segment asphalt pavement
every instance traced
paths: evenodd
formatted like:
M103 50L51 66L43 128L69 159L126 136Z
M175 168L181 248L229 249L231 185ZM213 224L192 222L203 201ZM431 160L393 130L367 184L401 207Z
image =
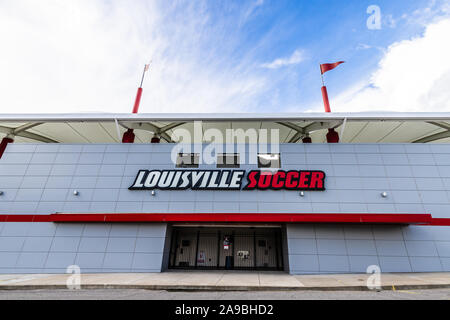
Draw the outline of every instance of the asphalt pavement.
M450 300L450 289L406 290L383 290L379 292L373 291L197 291L199 292L185 291L149 290L141 289L82 289L78 290L56 289L51 290L0 290L0 300L109 300L214 300L218 301L225 300L336 300Z

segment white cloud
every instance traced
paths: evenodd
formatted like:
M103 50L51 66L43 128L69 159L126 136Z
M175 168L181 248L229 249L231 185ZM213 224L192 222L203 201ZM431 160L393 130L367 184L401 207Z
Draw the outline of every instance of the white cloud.
M416 10L410 13L406 13L401 16L399 20L404 20L406 23L416 25L427 26L431 22L438 16L448 16L450 13L450 2L447 0L430 0L426 6L422 8Z
M389 46L377 69L371 76L369 81L357 84L331 101L333 111L375 111L379 110L398 111L450 111L450 43L448 39L450 32L450 18L446 18L428 25L421 36L408 40L400 41ZM320 110L321 106L316 108Z
M161 1L133 1L133 6L126 1L104 1L17 0L13 1L0 1L0 37L1 41L0 60L0 112L78 112L82 111L131 112L143 65L152 59L151 71L146 76L140 112L192 112L245 111L256 103L254 97L267 90L266 80L251 54L241 56L237 62L229 57L239 41L234 33L221 36L231 24L226 20L212 21L204 1L169 2Z
M356 47L356 50L363 50L370 49L373 47L367 44L361 43Z
M242 18L240 24L241 25L247 21L249 19L250 19L257 9L263 5L264 4L264 0L256 0L252 2L251 2L247 9L248 10L245 10Z
M298 49L289 57L283 58L278 58L271 62L262 64L261 67L271 69L275 69L286 66L298 64L304 60L304 54L302 50Z

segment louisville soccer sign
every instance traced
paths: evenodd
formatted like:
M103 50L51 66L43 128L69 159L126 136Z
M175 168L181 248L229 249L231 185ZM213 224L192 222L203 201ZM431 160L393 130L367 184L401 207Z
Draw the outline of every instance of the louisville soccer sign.
M155 189L168 190L183 190L187 189L200 190L253 190L257 189L262 190L269 189L278 190L282 189L289 190L325 190L325 174L323 171L311 170L302 170L298 171L294 170L287 171L279 170L274 172L270 171L256 170L249 171L246 178L248 184L242 187L246 171L242 170L139 170L133 185L128 188L131 190L151 190Z

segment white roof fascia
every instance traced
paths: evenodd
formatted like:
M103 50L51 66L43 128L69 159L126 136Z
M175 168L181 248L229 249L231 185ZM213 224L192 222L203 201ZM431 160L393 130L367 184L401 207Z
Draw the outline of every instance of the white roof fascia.
M193 121L197 120L208 121L325 121L342 120L347 119L347 121L438 121L450 121L450 112L363 112L361 113L143 113L139 114L125 113L87 113L47 114L43 113L39 114L0 114L0 121L7 122L61 122L80 121L84 122L115 121L129 121L133 122L146 121Z

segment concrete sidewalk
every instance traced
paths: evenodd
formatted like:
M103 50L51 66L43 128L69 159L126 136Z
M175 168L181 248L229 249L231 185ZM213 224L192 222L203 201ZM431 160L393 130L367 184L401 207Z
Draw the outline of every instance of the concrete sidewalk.
M369 274L294 275L281 272L250 272L228 271L172 271L160 273L117 273L81 274L81 287L85 289L98 289L107 288L130 289L167 290L198 290L221 291L243 291L258 290L262 291L275 290L369 290L366 285ZM450 288L450 273L382 273L381 278L381 284L383 290ZM66 283L71 274L11 274L9 275L0 275L0 290L62 289L67 289Z

